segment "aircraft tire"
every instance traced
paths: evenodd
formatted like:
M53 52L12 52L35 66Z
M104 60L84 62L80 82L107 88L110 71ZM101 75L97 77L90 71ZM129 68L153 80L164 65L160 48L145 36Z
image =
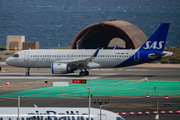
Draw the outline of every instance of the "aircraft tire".
M28 72L27 71L26 76L29 76L31 74Z
M84 72L80 72L79 75L80 76L84 76L86 74Z
M89 72L88 71L84 71L85 76L88 76L89 74Z

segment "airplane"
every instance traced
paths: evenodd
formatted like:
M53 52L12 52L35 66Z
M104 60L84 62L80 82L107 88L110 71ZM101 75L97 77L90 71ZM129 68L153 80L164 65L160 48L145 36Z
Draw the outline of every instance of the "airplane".
M80 70L79 75L82 76L88 76L89 74L88 69L97 68L114 68L130 66L144 63L153 61L172 56L173 52L163 51L165 46L167 36L170 24L171 23L162 23L156 30L149 38L140 48L136 49L115 49L110 49L112 50L106 49L102 49L98 48L97 50L93 49L64 49L60 50L54 49L47 50L43 49L44 50L35 49L23 50L15 53L10 57L5 60L6 64L17 67L22 67L27 68L26 76L30 75L29 70L30 72L30 68L51 68L52 72L52 74L60 74L71 73L77 70Z
M0 107L0 120L18 120L17 118L21 118L19 120L88 120L89 117L88 112L88 108L82 107L83 108L78 108L72 107L74 108L66 107L19 107L19 115L18 112L18 107ZM101 120L125 120L124 118L117 114L107 110L101 109L101 115L100 113L100 109L94 108L90 108L90 120L99 120L101 116Z

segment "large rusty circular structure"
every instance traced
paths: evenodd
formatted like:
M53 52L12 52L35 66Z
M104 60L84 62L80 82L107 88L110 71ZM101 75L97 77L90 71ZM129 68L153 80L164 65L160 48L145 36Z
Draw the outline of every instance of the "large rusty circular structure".
M108 21L97 23L92 24L88 26L83 29L76 35L71 44L71 49L97 49L98 47L102 47L105 49L111 49L118 45L118 48L116 49L124 49L122 48L129 49L135 49L140 47L147 39L146 35L137 27L129 22L117 20L110 20L112 21Z

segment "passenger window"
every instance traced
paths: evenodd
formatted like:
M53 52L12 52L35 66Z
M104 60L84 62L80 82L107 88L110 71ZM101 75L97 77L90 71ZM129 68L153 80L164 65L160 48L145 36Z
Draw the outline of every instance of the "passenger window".
M3 118L0 118L0 120L3 120Z
M21 118L21 120L24 120L24 118Z
M13 57L19 57L19 54L14 54Z

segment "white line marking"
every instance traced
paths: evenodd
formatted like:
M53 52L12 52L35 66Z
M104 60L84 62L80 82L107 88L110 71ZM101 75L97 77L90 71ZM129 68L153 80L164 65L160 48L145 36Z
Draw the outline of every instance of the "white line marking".
M150 71L147 69L125 69L125 71Z
M4 62L0 62L0 65L8 65Z
M80 77L77 73L66 74L64 75L61 74L53 75L49 73L31 73L30 76L25 76L25 73L0 73L0 79L97 79L103 77L105 77L111 75L116 75L120 73L102 73L94 74L94 73L89 75L89 76Z
M114 71L114 69L90 69L90 71Z

